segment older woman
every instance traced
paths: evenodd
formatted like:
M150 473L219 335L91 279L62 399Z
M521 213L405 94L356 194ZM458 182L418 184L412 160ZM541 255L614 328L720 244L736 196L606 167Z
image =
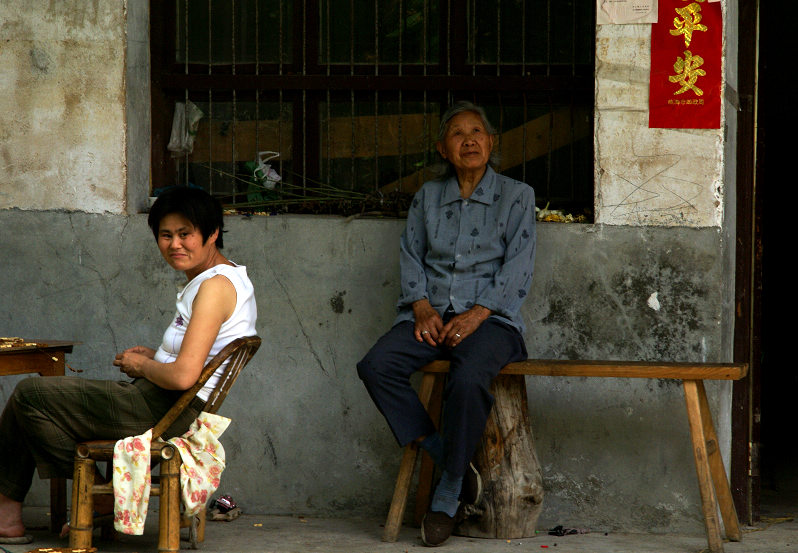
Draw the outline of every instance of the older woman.
M35 466L42 478L71 477L75 443L89 439L119 439L143 433L159 420L182 393L196 382L205 363L236 337L254 335L257 312L253 287L243 266L236 265L221 254L223 221L220 203L202 190L180 187L166 190L153 205L148 220L162 256L173 269L186 273L187 283L177 296L176 312L157 350L137 345L116 355L113 364L134 380L121 382L92 380L75 377L28 378L19 382L0 418L0 442L3 452L0 456L0 543L29 543L22 520L22 502L30 487ZM214 384L213 376L184 413L167 432L170 437L183 434L201 410Z
M417 440L443 470L421 530L424 545L438 546L448 538L454 526L459 505L478 501L481 485L478 474L470 462L481 437L494 399L488 390L493 379L505 364L527 358L522 334L524 327L519 310L531 284L535 251L534 192L530 186L498 174L489 166L496 135L481 108L463 101L450 108L442 117L437 149L448 170L442 178L425 183L414 197L400 244L401 293L395 323L358 364L358 373L401 446ZM450 359L451 371L444 392L443 426L440 435L410 385L408 377L422 366L436 359Z

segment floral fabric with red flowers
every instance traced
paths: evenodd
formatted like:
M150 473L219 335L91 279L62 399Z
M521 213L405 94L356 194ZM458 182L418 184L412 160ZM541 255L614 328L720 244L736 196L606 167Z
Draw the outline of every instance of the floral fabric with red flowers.
M213 414L202 412L197 418L186 433L179 437L168 440L180 452L181 462L180 472L181 498L185 515L190 516L199 512L219 486L221 474L225 467L225 451L218 439L230 424L230 419ZM113 460L114 526L117 531L131 535L142 535L148 508L151 483L150 460L151 429L143 434L116 441Z

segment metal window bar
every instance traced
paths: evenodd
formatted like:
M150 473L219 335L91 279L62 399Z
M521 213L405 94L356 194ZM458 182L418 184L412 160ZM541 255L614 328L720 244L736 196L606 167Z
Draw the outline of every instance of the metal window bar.
M522 2L521 7L522 11L521 16L521 60L520 73L523 77L526 73L526 2ZM522 131L522 138L521 145L523 153L527 151L527 127L523 124ZM528 119L527 98L527 94L522 94L523 114L523 120L525 123ZM521 177L522 182L527 182L527 164L522 162Z
M255 29L255 76L259 75L260 65L260 39L259 2L255 2L254 5ZM255 93L255 150L257 156L261 150L260 143L260 90L256 88Z
M327 171L326 182L332 182L331 141L331 126L332 118L331 103L331 95L328 88L325 94L326 100L325 104L326 112L326 133L325 148L327 163L326 167ZM325 14L325 30L324 34L326 37L325 54L326 62L326 74L328 78L331 76L331 48L330 23L331 19L330 8L331 0L327 0L324 4Z
M302 89L301 94L302 107L301 114L304 132L302 132L302 146L301 150L302 168L301 182L303 191L305 191L307 186L307 131L306 133L308 119L307 116L307 91ZM302 39L301 75L307 75L307 18L303 17L302 22ZM302 13L307 14L307 0L302 1L303 8Z
M379 186L379 91L375 91L374 96L374 168L375 188ZM379 74L380 47L379 16L380 11L379 6L379 0L374 0L375 13L374 22L374 76L378 78Z
M188 66L188 51L189 47L188 28L188 1L185 4L185 11L184 34L186 58L185 69L187 75L189 71ZM188 122L188 110L189 92L187 88L184 93L183 110L184 108L184 120ZM189 181L188 174L188 164L189 158L188 154L184 154L184 183L187 187ZM179 165L175 167L179 172Z
M403 99L401 88L398 92L398 121L397 138L399 147L397 167L398 171L398 183L402 182L403 175L404 149L402 130L402 126L403 120L402 116L403 112ZM398 0L398 73L401 78L402 75L403 47L404 12L402 0Z
M501 51L502 37L501 20L502 22L501 13L501 7L502 5L501 0L496 0L496 47L496 75L499 76L501 72Z
M529 117L528 115L527 94L522 94L522 118L524 122L528 121ZM527 144L528 132L526 124L522 125L522 135L521 144L523 153L527 151ZM521 179L523 182L527 182L527 163L521 163Z
M424 0L423 5L422 28L423 37L422 42L422 66L423 76L427 77L428 51L428 31L429 9L428 0ZM429 128L429 122L428 115L429 111L428 104L427 91L423 90L422 104L423 118L422 123L423 135L423 139L426 143L430 137ZM429 147L424 147L424 166L429 166L430 162Z
M284 33L283 24L284 18L283 1L279 0L278 46L278 74L281 78L284 73L283 65L285 61L284 56ZM282 87L278 92L277 134L278 146L278 152L282 153L284 151L283 146L283 129L282 125L283 121L284 105L283 91ZM284 161L282 155L278 157L279 174L284 176Z
M572 11L572 55L571 74L572 76L576 74L576 46L575 39L577 32L577 17L576 6L573 4ZM570 174L570 196L575 198L576 192L575 187L574 170L573 170L575 161L574 157L575 153L572 146L569 153L570 164L569 162ZM571 124L570 126L571 144L573 144L575 140L574 123L573 119L575 115L575 112L573 108L573 98L571 98Z
M357 178L356 169L356 158L355 154L356 150L355 109L355 92L353 88L350 91L350 114L351 136L351 188L353 188ZM355 72L355 59L354 55L355 49L355 15L355 9L354 0L350 0L350 27L349 31L350 41L350 76L354 76Z
M236 175L237 171L236 163L238 159L236 148L237 112L237 89L232 89L232 118L231 125L232 129L231 136L231 150L232 174ZM235 0L231 0L231 71L234 79L236 73L236 4ZM237 204L237 195L233 193L229 203Z
M547 24L546 33L547 39L546 43L547 47L546 52L546 75L551 76L552 55L552 42L551 38L552 34L552 7L551 0L548 0L547 5L547 19L546 17Z
M212 17L209 15L212 14L212 0L208 0L208 23L207 27L208 33L208 62L207 67L208 75L212 75L212 56L213 52ZM207 163L208 169L209 193L214 194L214 177L212 153L213 151L213 132L208 132L208 158ZM209 122L213 121L213 92L211 88L208 88L208 118ZM186 60L188 63L188 53L186 53Z
M551 0L547 1L547 50L546 67L547 75L551 75L552 57L552 7ZM550 126L549 135L549 146L546 158L545 168L546 184L546 196L550 196L551 184L551 128ZM549 102L551 106L551 96L549 96Z

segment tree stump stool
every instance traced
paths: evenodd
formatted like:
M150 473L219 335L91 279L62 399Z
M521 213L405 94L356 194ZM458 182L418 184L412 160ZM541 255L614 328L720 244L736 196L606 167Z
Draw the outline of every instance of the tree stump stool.
M474 461L483 481L483 495L478 505L465 507L466 518L455 530L456 534L474 537L512 539L534 536L537 520L542 509L543 491L541 470L534 446L528 410L525 376L517 374L499 374L490 387L495 401ZM440 422L442 392L450 364L446 361L436 361L422 368L423 377L419 397L436 425ZM391 511L386 522L384 541L396 541L416 456L416 449L410 445L406 450L401 466ZM416 498L415 521L419 526L430 504L435 469L431 458L423 451Z
M478 505L466 506L465 513L466 517L455 530L456 534L470 537L514 539L534 536L538 518L541 512L544 493L541 468L537 457L529 419L525 377L520 375L499 375L493 382L491 389L495 402L474 461L483 481L483 493Z

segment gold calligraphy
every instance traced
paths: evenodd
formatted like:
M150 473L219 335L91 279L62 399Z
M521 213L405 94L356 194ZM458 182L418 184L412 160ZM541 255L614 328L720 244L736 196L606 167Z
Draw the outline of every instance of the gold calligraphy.
M698 96L703 96L703 90L696 85L698 78L706 75L706 71L700 67L704 64L704 59L699 55L693 55L690 50L684 50L684 58L678 55L673 67L675 74L668 77L669 81L682 86L672 94L676 96L691 90ZM674 28L669 31L672 36L684 36L685 49L690 46L694 32L706 32L708 29L706 25L700 23L702 19L700 3L705 0L697 0L684 7L674 9L678 17L674 18ZM676 102L683 105L685 102Z
M702 96L704 91L695 85L698 77L706 75L706 72L699 67L705 62L701 56L694 56L688 49L684 53L684 59L679 55L673 67L676 74L668 77L670 82L682 84L681 88L674 93L674 95L681 94L691 89L697 96Z
M684 35L685 47L689 47L692 40L692 33L698 31L707 31L707 27L699 22L702 20L701 7L697 2L694 2L683 8L675 8L675 10L680 17L674 18L674 25L675 29L670 29L670 34L675 36Z

